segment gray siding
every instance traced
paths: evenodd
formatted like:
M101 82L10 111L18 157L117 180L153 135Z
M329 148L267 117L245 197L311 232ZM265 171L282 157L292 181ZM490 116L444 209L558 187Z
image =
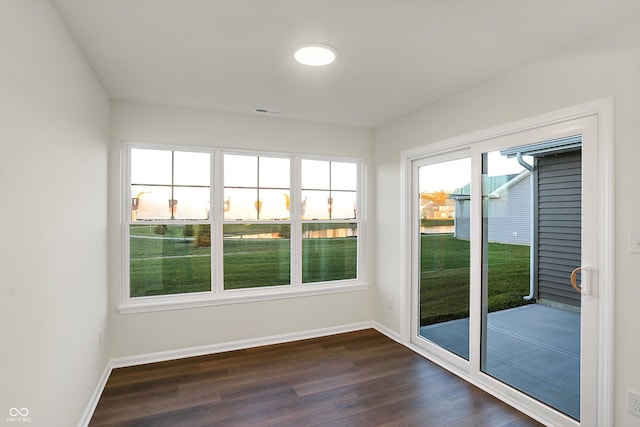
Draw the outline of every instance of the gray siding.
M471 210L470 200L456 200L456 204L454 228L454 237L463 240L470 240L470 208Z
M537 298L576 306L580 306L580 294L573 289L570 283L570 273L581 264L581 151L570 152L546 156L536 158L537 184L537 233L538 237L536 250L537 264L536 274L538 283Z
M493 192L488 204L488 236L489 242L496 243L530 245L532 234L532 218L531 175L528 174L520 179L515 180L510 184L506 185L498 191ZM470 200L456 200L455 237L467 241L470 237Z
M532 203L530 173L526 177L498 192L497 198L489 199L488 207L488 211L489 242L529 245L531 244L531 232L532 216L531 205Z

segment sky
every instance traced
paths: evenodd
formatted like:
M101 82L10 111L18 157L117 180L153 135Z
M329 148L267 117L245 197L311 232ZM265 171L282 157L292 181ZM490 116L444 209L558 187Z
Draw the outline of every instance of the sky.
M210 212L211 154L206 152L196 152L133 148L131 152L131 198L138 198L132 217L139 220L148 219L166 219L171 217L170 198L178 201L174 216L178 219L207 219ZM282 157L225 154L223 170L225 219L256 220L259 207L261 219L286 219L290 218L291 178L291 159ZM301 163L301 178L302 196L305 218L312 219L328 219L330 206L333 218L354 218L356 208L358 172L356 163L304 159ZM172 174L175 187L171 188Z
M447 193L452 193L456 190L468 184L471 180L471 159L469 157L460 159L448 161L422 166L419 171L419 191L429 193L435 192L443 190ZM502 156L498 151L488 153L489 176L499 176L520 173L525 169L518 163L516 158L507 159L506 156ZM533 160L528 156L523 156L526 162L532 164Z

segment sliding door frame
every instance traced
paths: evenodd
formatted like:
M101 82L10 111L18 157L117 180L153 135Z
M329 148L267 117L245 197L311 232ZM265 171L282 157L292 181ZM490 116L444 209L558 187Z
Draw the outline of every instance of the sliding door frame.
M613 426L613 352L614 252L615 216L614 205L613 98L606 98L576 106L415 148L401 153L401 197L402 257L404 264L402 271L403 293L401 300L400 339L404 345L521 411L548 425ZM479 331L480 305L471 303L470 311L471 326L470 337L470 362L453 361L451 355L429 349L416 344L415 299L412 295L415 276L414 200L415 190L413 182L415 163L426 157L443 156L466 150L476 153L486 149L494 139L509 139L510 135L551 127L558 129L575 126L573 121L590 117L595 118L597 137L597 171L588 172L597 175L598 183L597 199L600 219L597 234L599 246L597 271L593 272L599 285L597 289L597 371L594 385L598 398L595 404L595 419L583 419L580 424L553 410L524 394L503 385L479 371ZM476 240L471 252L471 283L472 301L477 301L481 290L477 268L481 263L479 259L481 242ZM478 213L481 203L477 200L472 200L471 234L480 235L481 217ZM471 182L472 188L479 188L481 178L474 173ZM479 155L472 155L472 170L478 170Z
M471 151L468 147L464 147L453 150L429 156L428 159L422 158L412 160L412 178L413 182L418 182L419 169L424 166L428 166L440 163L458 160L467 158L472 160ZM423 338L421 344L428 348L429 353L438 358L443 360L461 370L469 373L469 361L448 351L440 346L429 341ZM418 209L411 208L410 212L412 225L411 236L412 240L411 245L411 253L415 254L420 252L420 221ZM410 307L413 319L419 319L420 315L419 301L420 297L418 288L412 285L411 290L411 302ZM420 279L420 267L414 264L411 269L412 283L419 283ZM417 321L410 323L410 336L414 339L420 335L420 329ZM419 196L419 188L412 188L411 193L414 198L414 202ZM470 164L471 168L470 173L473 180L473 165ZM470 267L474 261L470 260ZM472 282L468 284L472 287ZM473 202L472 205L471 203L473 213Z

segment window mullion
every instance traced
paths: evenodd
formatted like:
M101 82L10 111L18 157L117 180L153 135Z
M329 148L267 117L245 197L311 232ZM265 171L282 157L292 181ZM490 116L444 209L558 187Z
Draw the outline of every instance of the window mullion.
M215 150L212 156L212 199L210 220L212 239L211 243L212 281L211 287L213 295L222 295L224 287L224 270L223 231L224 205L223 203L224 193L224 183L223 156L220 150Z
M291 159L290 208L291 230L291 285L298 288L302 283L302 225L301 194L301 159L297 157Z
M171 153L171 198L169 202L169 207L171 214L171 220L175 219L174 211L175 197L174 191L175 169L175 151L172 150Z

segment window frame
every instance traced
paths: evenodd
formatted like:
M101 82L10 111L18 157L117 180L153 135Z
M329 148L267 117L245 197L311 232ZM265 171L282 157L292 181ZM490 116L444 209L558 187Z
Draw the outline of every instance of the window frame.
M365 246L366 234L366 208L365 163L363 159L343 156L317 155L261 150L250 150L129 141L124 141L121 150L122 167L121 212L122 287L121 300L118 309L121 314L159 311L291 298L363 290L367 289ZM209 218L205 220L186 220L176 219L150 220L149 224L211 224L211 286L209 291L179 294L131 297L130 274L130 224L142 223L131 219L131 149L149 149L211 153L210 177L210 195ZM224 275L223 228L225 224L237 224L241 223L276 224L291 224L290 284L224 290ZM290 160L290 220L224 220L224 158L225 154L249 156L286 158ZM357 218L350 220L302 220L301 160L316 160L357 164L356 212ZM319 223L336 222L352 222L357 224L357 257L356 278L350 279L302 283L302 223Z

